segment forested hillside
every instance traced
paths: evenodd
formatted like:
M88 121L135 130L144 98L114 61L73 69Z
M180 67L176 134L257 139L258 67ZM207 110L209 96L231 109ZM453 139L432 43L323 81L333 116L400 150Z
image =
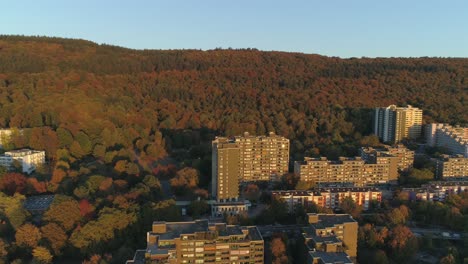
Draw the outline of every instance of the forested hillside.
M161 191L159 180L172 178L178 169L193 167L196 171L179 170L177 176L183 191L205 196L211 174L211 140L216 135L238 135L245 131L258 135L273 131L291 139L291 156L294 161L305 155L326 155L330 157L354 154L359 143L366 142L371 131L372 108L392 104L416 106L423 109L425 122L434 121L465 125L468 121L468 59L426 58L411 58L344 59L305 54L251 50L133 50L78 40L38 37L0 36L0 127L24 128L23 132L16 131L6 149L25 147L45 150L51 166L28 178L20 174L6 173L0 179L3 204L0 208L0 232L5 239L0 241L0 249L4 248L0 257L11 261L39 248L50 251L57 260L106 258L112 263L118 263L131 256L136 248L144 247L145 234L153 220L177 220L180 214L172 201L160 201ZM53 193L58 195L39 229L28 224L32 218L19 206L24 199L23 195ZM37 240L23 244L18 233L39 233ZM118 250L120 255L105 255ZM184 184L186 175L191 178Z

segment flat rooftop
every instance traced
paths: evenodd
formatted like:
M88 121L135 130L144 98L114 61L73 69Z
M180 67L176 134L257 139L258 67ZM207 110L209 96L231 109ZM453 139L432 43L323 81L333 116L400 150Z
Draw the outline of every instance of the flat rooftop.
M329 264L341 263L344 264L351 264L353 263L349 257L345 252L331 252L313 251L309 251L309 254L313 259L320 258L324 263Z
M255 226L244 227L236 225L232 225L209 223L208 220L196 220L198 221L182 222L154 222L153 224L166 224L166 232L162 233L151 233L159 235L161 240L170 240L178 238L182 235L196 235L198 239L215 239L219 237L237 236L241 236L246 234L245 239L254 241L259 240L263 240L262 236L258 230Z
M350 223L357 222L350 215L346 214L318 214L318 223L309 224L317 229L321 229L329 227L333 227L333 226L342 224L346 223Z
M36 211L45 210L49 208L55 197L55 195L39 195L35 196L27 197L23 205L24 208L29 211Z

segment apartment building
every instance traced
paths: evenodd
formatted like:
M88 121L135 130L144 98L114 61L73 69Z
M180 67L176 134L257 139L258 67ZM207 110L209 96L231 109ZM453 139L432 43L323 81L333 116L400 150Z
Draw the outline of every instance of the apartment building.
M405 171L413 167L414 161L414 151L412 151L401 145L390 146L386 145L381 148L363 147L360 148L360 154L362 159L371 164L378 162L378 157L397 157L397 169L400 171Z
M27 149L22 149L16 150L6 152L2 155L0 155L0 166L3 166L10 170L13 169L14 161L17 161L21 165L23 173L31 173L36 170L37 167L45 163L45 151L39 151Z
M239 197L240 165L240 149L237 143L233 140L225 138L216 138L212 143L212 193L214 198L215 196L217 201L230 201L237 200Z
M463 155L443 155L442 159L436 159L436 176L440 179L451 178L464 177L468 177L468 158L463 157Z
M384 142L396 143L406 138L415 139L421 136L422 122L422 110L409 105L406 107L398 107L395 105L391 105L384 108L376 108L374 112L374 133Z
M300 204L305 207L314 204L325 208L338 209L342 201L347 197L351 197L356 204L362 206L363 210L368 210L372 200L380 203L382 200L382 193L379 189L371 187L365 187L361 188L357 187L342 187L340 188L315 188L311 190L302 191L296 190L286 191L280 190L271 192L273 198L286 202L288 206L289 211L293 212L296 206Z
M238 136L232 139L221 137L217 137L212 143L212 158L213 162L212 169L212 175L213 179L212 183L213 195L222 199L227 199L238 196L238 186L235 191L231 187L235 183L237 187L239 182L264 181L274 181L279 180L282 175L288 172L289 156L289 140L270 132L269 136L251 136L247 132L242 136ZM226 182L230 182L227 186L228 190L226 192ZM221 193L221 187L223 187L223 193ZM220 185L223 180L223 186Z
M340 157L338 161L330 161L325 158L326 157L316 158L305 157L304 162L296 161L294 165L294 171L296 175L299 175L301 181L314 182L318 184L333 184L352 183L357 186L361 186L386 183L396 181L398 176L397 165L397 158L392 156L377 156L374 163L367 163L360 157L349 158L347 157Z
M357 246L358 224L349 214L308 214L309 227L303 228L303 236L309 252L308 257L308 263L352 263L350 257L357 257ZM330 260L342 260L337 262L330 262Z
M136 263L144 257L143 263L165 263L169 264L192 263L227 263L231 264L258 263L264 263L264 241L257 227L253 226L246 226L228 225L224 223L210 223L206 220L197 220L188 222L154 222L152 226L152 231L147 233L147 248L143 257L142 251L137 251L135 258L127 263Z
M468 181L434 181L427 184L423 184L420 188L403 188L402 192L407 193L409 200L435 201L439 201L441 202L445 201L446 197L451 194L460 194L464 192L468 192Z
M250 182L251 181L275 181L279 180L281 176L288 172L289 158L289 140L272 132L270 132L268 136L253 136L246 132L243 136L236 136L234 141L238 144L240 151L240 176L242 181Z
M447 124L443 124L433 123L425 126L425 130L426 144L432 147L441 147L447 150L450 154L457 155L462 155L466 158L468 158L468 127L454 127Z

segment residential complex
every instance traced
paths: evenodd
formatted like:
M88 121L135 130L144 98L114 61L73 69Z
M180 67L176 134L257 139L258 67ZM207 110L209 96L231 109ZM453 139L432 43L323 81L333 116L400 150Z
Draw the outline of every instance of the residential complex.
M308 221L310 226L303 228L303 235L308 251L308 264L325 263L353 263L349 257L357 257L357 240L358 224L350 215L344 214L308 214Z
M370 205L371 201L376 201L380 203L382 200L382 193L379 189L371 187L360 188L358 187L352 187L348 188L345 187L341 188L316 188L312 190L301 191L297 190L285 191L272 191L272 197L284 201L288 206L289 211L292 212L298 203L305 207L313 203L322 207L334 209L338 209L342 201L347 197L351 197L356 204L362 206L363 210L368 210Z
M447 155L443 155L442 159L436 159L436 176L440 179L448 178L467 177L468 175L468 158L463 157L463 155L455 155L451 156Z
M437 201L445 201L446 197L450 194L460 194L464 192L468 192L468 181L435 181L423 185L419 188L403 188L402 192L407 193L409 200Z
M362 159L369 163L378 163L378 157L397 157L397 167L399 171L405 171L413 167L414 159L414 152L408 149L402 145L389 146L385 145L385 146L381 148L363 147L360 148L360 154Z
M305 157L304 162L296 161L294 165L294 173L299 176L301 181L314 182L319 185L323 183L330 184L352 183L357 186L361 186L393 182L397 181L398 173L397 167L398 163L398 159L393 156L377 156L374 163L367 163L360 157L349 158L347 157L340 157L338 161L330 161L325 158L326 157L316 158Z
M147 247L144 256L141 251L137 251L135 258L127 263L165 263L169 264L190 263L227 263L231 264L256 263L264 263L264 241L257 227L253 226L246 227L234 225L228 225L224 223L210 223L206 220L198 220L187 222L154 222L152 226L152 231L147 233ZM142 256L146 262L141 261Z
M11 170L14 166L14 161L17 161L19 165L21 165L23 173L31 173L39 166L45 163L45 151L39 151L27 149L21 149L19 150L15 150L6 152L2 155L0 155L0 166L3 166Z
M421 136L422 122L422 110L409 105L406 107L398 107L395 105L391 105L385 108L376 108L374 112L374 133L384 142L396 143L406 138L415 139Z
M454 127L447 124L443 124L433 123L425 126L425 132L426 142L428 146L435 147L442 147L446 149L450 154L457 154L462 155L466 158L468 158L468 127Z

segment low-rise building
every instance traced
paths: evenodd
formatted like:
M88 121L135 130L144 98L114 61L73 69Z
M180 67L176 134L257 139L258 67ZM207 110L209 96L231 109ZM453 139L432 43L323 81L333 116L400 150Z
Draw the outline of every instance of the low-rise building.
M224 215L238 215L247 214L248 210L249 209L251 205L250 201L241 199L240 200L232 201L224 201L220 202L218 201L214 201L211 205L211 216L214 217L220 217Z
M306 207L313 203L319 206L332 209L338 209L342 201L347 197L351 197L356 204L362 206L363 210L368 210L372 201L376 201L380 203L382 199L382 193L378 188L372 187L342 187L338 188L315 188L312 190L301 191L297 190L285 191L282 190L278 191L272 191L272 197L285 201L291 213L297 205L300 204L305 207Z
M357 244L358 224L349 214L308 214L308 221L310 225L307 227L303 228L303 236L309 252L308 257L308 263L312 264L319 263L352 263L350 257L357 257ZM343 262L335 262L340 260Z
M206 220L199 220L188 222L153 222L152 231L147 233L147 248L144 255L145 263L166 263L170 264L189 263L231 263L235 264L248 263L264 263L264 241L257 227L253 226L246 226L228 225L224 223L210 223ZM127 263L141 263L142 251L137 251L135 258Z
M427 184L423 184L420 188L403 188L402 192L407 193L409 200L434 201L438 201L442 202L445 201L446 197L451 194L460 194L464 192L468 192L468 181L434 181Z
M36 170L38 166L45 164L45 151L39 151L27 149L21 149L19 150L15 150L6 152L0 156L0 166L3 166L10 170L13 169L14 161L17 161L22 168L23 173L31 173Z

